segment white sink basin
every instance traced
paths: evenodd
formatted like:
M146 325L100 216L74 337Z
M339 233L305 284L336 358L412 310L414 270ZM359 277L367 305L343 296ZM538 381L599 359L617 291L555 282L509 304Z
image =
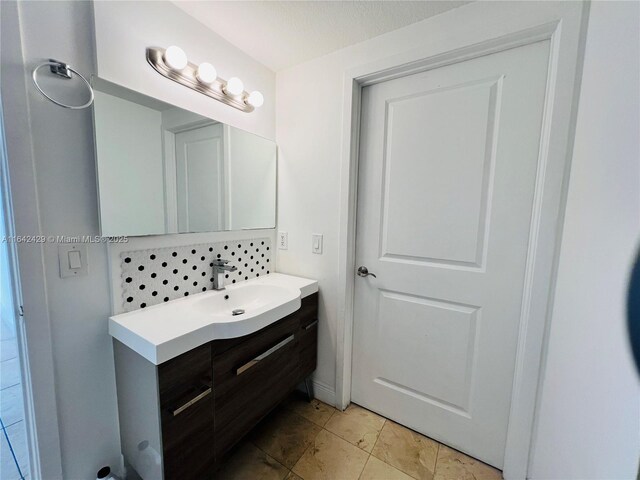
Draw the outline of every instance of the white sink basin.
M317 281L276 273L228 286L225 290L204 292L109 318L109 334L150 361L157 365L212 340L239 337L255 332L300 309L301 298L317 291Z
M204 296L193 303L192 308L206 315L210 315L220 319L215 321L226 321L230 322L241 321L277 307L300 297L300 290L276 285L255 284L246 282L228 287L223 291Z

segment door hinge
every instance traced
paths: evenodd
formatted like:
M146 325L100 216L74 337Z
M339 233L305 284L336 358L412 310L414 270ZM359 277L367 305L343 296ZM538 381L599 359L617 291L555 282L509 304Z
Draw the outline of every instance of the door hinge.
M20 305L19 308L19 315L20 317L24 317L24 310L22 305Z

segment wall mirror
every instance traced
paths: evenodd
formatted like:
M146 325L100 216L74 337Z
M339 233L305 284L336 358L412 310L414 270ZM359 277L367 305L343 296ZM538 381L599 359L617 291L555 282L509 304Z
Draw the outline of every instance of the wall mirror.
M94 120L101 235L106 236L130 236L268 228L275 228L276 188L276 144L272 141L136 92L98 78L92 78L95 93Z

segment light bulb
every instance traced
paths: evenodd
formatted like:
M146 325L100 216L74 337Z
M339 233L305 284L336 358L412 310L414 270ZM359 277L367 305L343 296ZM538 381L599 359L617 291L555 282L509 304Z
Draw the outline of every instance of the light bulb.
M247 99L247 103L252 106L257 108L262 106L264 102L264 98L260 91L254 91L249 94L249 95Z
M176 46L169 46L165 51L163 57L166 64L172 69L177 70L181 70L187 66L188 62L187 57L185 53L180 47Z
M238 77L233 77L228 80L225 88L225 92L232 95L238 95L242 93L244 89L243 83Z
M196 78L202 83L207 84L211 84L216 80L217 76L217 72L214 66L206 62L202 62L198 67L196 73Z

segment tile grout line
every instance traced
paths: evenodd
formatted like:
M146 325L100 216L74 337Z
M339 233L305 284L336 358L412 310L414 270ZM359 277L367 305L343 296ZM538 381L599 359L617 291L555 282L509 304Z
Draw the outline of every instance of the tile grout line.
M414 480L421 480L417 477L414 477L414 476L401 469L400 467L393 465L390 463L379 457L378 457L372 453L371 456L372 456L386 465L402 473L410 478Z
M359 445L351 442L351 441L344 437L340 434L327 429L326 427L321 427L328 432L340 438L350 444L371 455L373 450L379 438L381 432L387 422L386 418L376 413L366 409L363 407L359 407L383 419L382 425L380 429L376 435L376 440L372 448L371 453ZM325 424L326 426L335 414L343 414L345 413L340 411L336 409L336 410L330 417Z
M14 386L21 385L21 382L19 382L17 383L0 388L0 391L3 391L9 388L16 387Z
M370 457L371 457L371 453L363 449L343 438L339 435L323 427L322 430L326 431L329 435L331 435L364 452L368 454L367 459L364 463L361 471L358 476L358 480L359 480ZM317 434L316 437L317 439ZM306 449L305 452L306 454Z
M277 463L281 465L290 471L292 470L281 462L258 446L256 443L251 440L247 440L248 443L253 446L268 457L272 459Z
M3 430L8 428L19 423L19 422L24 421L24 418L21 418L10 424L4 424L3 422Z
M25 479L24 475L23 475L17 460L14 450L3 422L0 416L0 426L2 427L2 431L6 439L12 456L21 480Z
M297 464L304 456L307 451L313 446L315 446L315 442L317 438L317 437L324 428L324 427L318 425L314 422L295 412L291 411L292 414L296 415L301 418L302 418L319 427L320 427L320 429L316 434L311 441L309 445L296 460L291 468L292 473L293 469Z
M358 476L358 480L360 480L369 461L372 456L376 457L372 454L375 447L378 442L381 433L388 420L388 419L372 412L373 413L383 419L382 425L376 436L376 440L370 452L350 442L346 439L324 427L322 428L330 434L332 434L339 438L356 447L367 454L367 458L363 465L362 469ZM339 413L345 413L338 410L339 409L334 409L334 411L325 424L326 426L333 417L334 416ZM384 464L390 465L380 459ZM364 410L371 411L366 409Z
M370 455L375 456L373 457L377 458L385 463L384 460L380 459L376 456L373 453L378 442L380 438L382 432L388 420L387 418L381 416L384 420L384 421L381 428L377 435L376 440L371 450Z
M415 480L420 480L414 477L400 468L373 454L374 449L378 442L383 429L390 420L385 417L381 417L385 419L385 420L372 449L370 456L372 456L386 465L389 466ZM438 449L436 455L436 464L437 462L437 457L439 450L439 442L438 444ZM434 475L435 473L435 464L434 466Z
M320 425L310 420L309 421L319 427L320 429L313 439L309 446L305 449L300 457L296 461L290 470L290 473L299 477L303 480L305 479L292 470L297 464L304 456L307 451L313 446L315 445L315 441L320 432L324 430L329 433L332 433L325 428L325 427L329 421L338 411L335 407L329 405L332 409L331 414L323 424L324 425ZM298 414L292 410L289 411L300 416L305 419L307 418Z
M330 415L321 427L322 428L324 429L325 427L333 417L338 411L335 407L331 407L333 408L333 410Z
M384 419L384 421L378 433L375 441L373 446L372 447L371 452L369 452L369 457L367 460L367 464L371 456L378 459L379 458L372 454L380 438L382 432L388 420L384 417L380 417ZM387 463L380 459L379 460L383 461L383 463L387 464ZM366 467L366 462L365 465Z
M301 456L299 457L291 468L291 472L298 476L304 480L304 478L299 475L295 472L294 473L293 469L304 456L307 451L312 447L315 446L315 440L320 432L318 432L311 443L310 444L303 452Z
M362 476L367 465L372 455L371 456L370 452L366 460L363 465L362 469L358 477L358 480L361 480Z

